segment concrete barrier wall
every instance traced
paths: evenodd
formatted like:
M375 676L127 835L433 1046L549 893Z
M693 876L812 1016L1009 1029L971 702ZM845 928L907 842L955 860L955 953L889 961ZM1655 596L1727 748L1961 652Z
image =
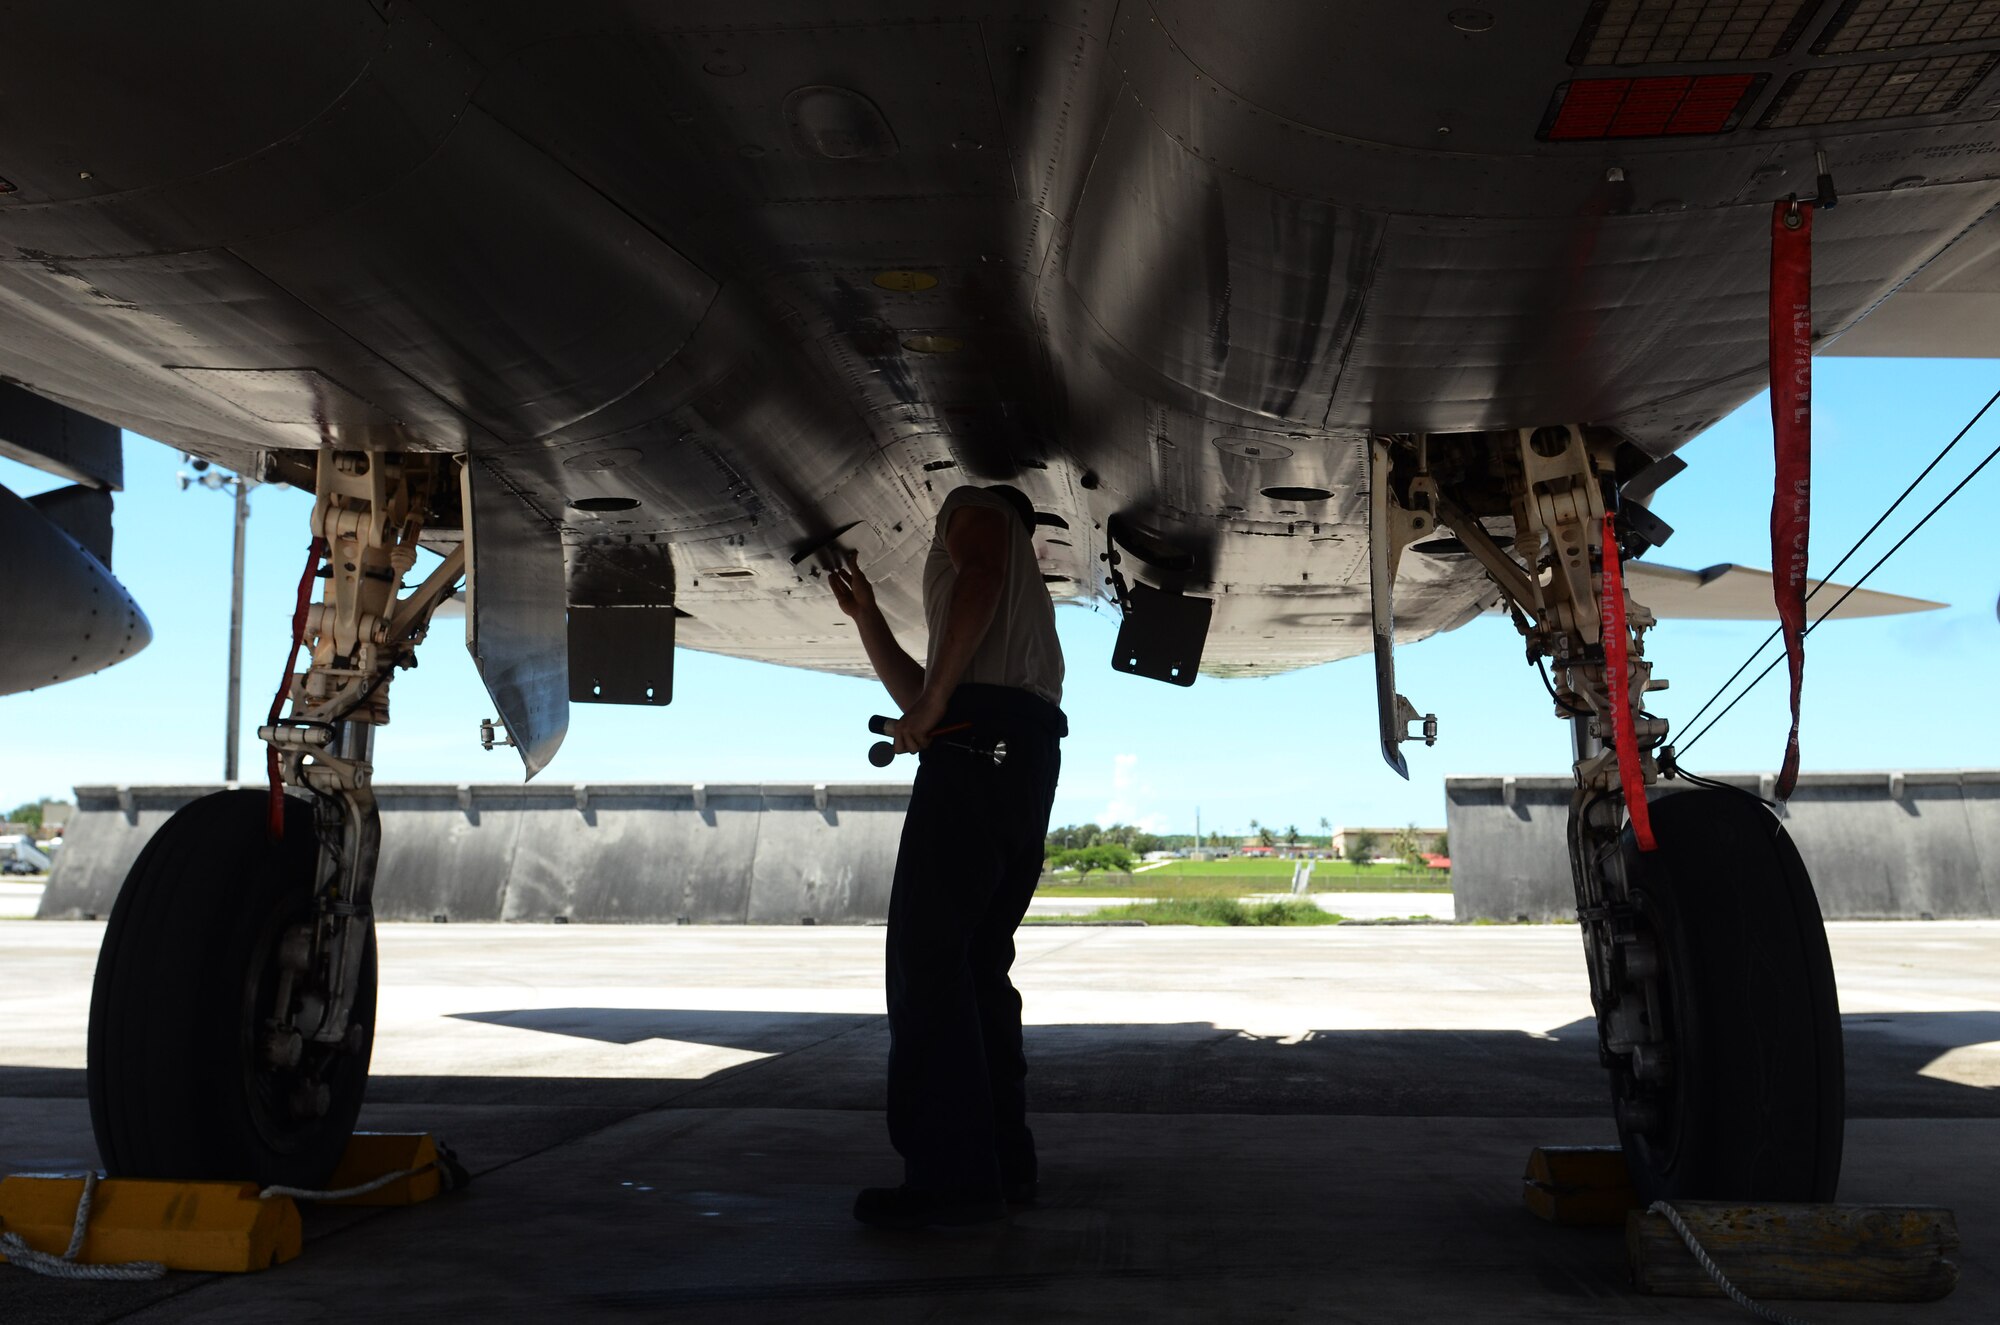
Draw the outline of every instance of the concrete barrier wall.
M898 842L909 795L908 784L777 784L377 785L384 833L374 907L384 920L523 921L857 924L885 919ZM77 809L40 906L44 919L108 915L127 871L155 830L178 808L219 786L77 787Z
M1986 918L2000 916L2000 770L1804 774L1792 799L1779 812L1814 882L1822 912L1829 919ZM1456 777L1445 780L1456 918L1539 921L1574 918L1575 908L1566 841L1571 781L1552 777ZM1768 781L1755 776L1726 776L1719 779L1769 796Z
M1546 777L1480 778L1446 778L1446 818L1456 918L1538 922L1575 917L1575 906L1566 841L1571 779Z

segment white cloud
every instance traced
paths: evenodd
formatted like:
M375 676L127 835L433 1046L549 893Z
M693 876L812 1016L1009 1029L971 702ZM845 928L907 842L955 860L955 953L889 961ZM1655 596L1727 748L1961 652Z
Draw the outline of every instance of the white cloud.
M1149 788L1140 782L1138 775L1139 755L1131 753L1114 754L1109 800L1097 817L1096 822L1106 826L1116 823L1132 824L1154 834L1166 833L1169 827L1167 815L1158 812L1146 813L1142 808L1148 798Z

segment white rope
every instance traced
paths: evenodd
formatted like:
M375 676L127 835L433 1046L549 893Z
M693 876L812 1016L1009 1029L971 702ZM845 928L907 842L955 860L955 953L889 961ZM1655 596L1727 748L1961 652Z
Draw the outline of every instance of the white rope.
M1670 1202L1660 1200L1652 1203L1648 1212L1662 1215L1679 1235L1699 1265L1721 1291L1733 1301L1754 1315L1775 1325L1810 1325L1807 1321L1762 1305L1738 1288L1721 1270L1698 1241L1679 1213Z
M343 1189L319 1190L276 1185L263 1188L259 1193L259 1197L266 1200L281 1197L312 1201L336 1201L364 1195L385 1187L397 1181L429 1171L439 1166L434 1162L413 1168L392 1172L365 1183Z
M76 1261L84 1243L99 1175L93 1170L85 1173L83 1191L79 1200L68 1247L59 1257L32 1249L17 1233L0 1233L0 1253L4 1253L8 1262L35 1273L50 1277L77 1280L118 1281L145 1281L159 1278L166 1273L166 1265L156 1262L140 1261L112 1264L87 1264Z
M95 1170L86 1173L68 1248L59 1256L35 1250L16 1233L0 1232L0 1254L7 1262L43 1276L76 1280L121 1281L145 1281L163 1277L167 1267L163 1263L144 1261L110 1264L90 1264L77 1262L85 1240L99 1175ZM314 1201L334 1201L368 1194L394 1183L435 1169L440 1171L441 1185L448 1190L457 1185L454 1168L442 1161L449 1158L450 1151L440 1146L442 1160L386 1174L365 1183L343 1189L321 1190L274 1185L260 1189L259 1199L268 1200L283 1197Z

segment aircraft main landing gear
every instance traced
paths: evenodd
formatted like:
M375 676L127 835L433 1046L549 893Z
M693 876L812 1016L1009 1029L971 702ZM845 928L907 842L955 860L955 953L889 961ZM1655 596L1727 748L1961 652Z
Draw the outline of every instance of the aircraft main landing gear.
M373 728L388 720L388 684L396 667L411 665L432 613L463 576L463 549L452 552L407 599L397 597L432 507L457 501L446 457L325 450L318 461L313 574L326 580L321 603L301 606L298 640L310 648L308 664L286 687L292 711L260 730L289 784L306 797L231 789L186 805L157 831L127 877L110 917L93 988L88 1053L88 1096L101 1157L112 1176L178 1179L233 1179L307 1187L323 1186L347 1147L366 1090L375 1015L375 944L370 905L380 830L372 788Z
M1390 503L1449 527L1503 593L1537 667L1547 658L1557 715L1572 724L1576 757L1569 829L1572 869L1599 1041L1627 1163L1640 1199L1831 1201L1837 1188L1844 1123L1844 1078L1837 996L1822 918L1800 857L1774 814L1753 795L1717 785L1648 799L1649 833L1643 833L1627 802L1673 770L1666 723L1646 711L1646 693L1661 689L1643 652L1652 614L1606 586L1607 570L1645 546L1649 517L1618 509L1617 438L1563 426L1516 430L1497 446L1434 438L1396 439ZM1488 521L1512 523L1511 549L1486 528ZM1628 545L1605 558L1606 510L1614 540Z

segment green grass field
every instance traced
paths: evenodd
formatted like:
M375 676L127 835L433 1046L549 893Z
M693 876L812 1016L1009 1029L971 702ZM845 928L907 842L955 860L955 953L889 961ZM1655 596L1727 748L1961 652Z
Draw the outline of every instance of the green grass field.
M1045 875L1038 891L1045 897L1081 897L1219 898L1288 891L1294 862L1240 858L1207 862L1177 861L1129 875L1098 872L1085 876ZM1452 890L1448 871L1415 872L1392 865L1356 865L1341 861L1316 861L1309 891L1316 893L1361 892L1447 892Z
M1141 870L1141 877L1271 876L1290 881L1296 861L1271 858L1237 857L1213 861L1169 861L1155 868ZM1448 871L1416 871L1397 864L1357 864L1341 860L1319 860L1314 862L1314 882L1327 878L1371 878L1381 876L1414 875L1443 877L1448 887Z

